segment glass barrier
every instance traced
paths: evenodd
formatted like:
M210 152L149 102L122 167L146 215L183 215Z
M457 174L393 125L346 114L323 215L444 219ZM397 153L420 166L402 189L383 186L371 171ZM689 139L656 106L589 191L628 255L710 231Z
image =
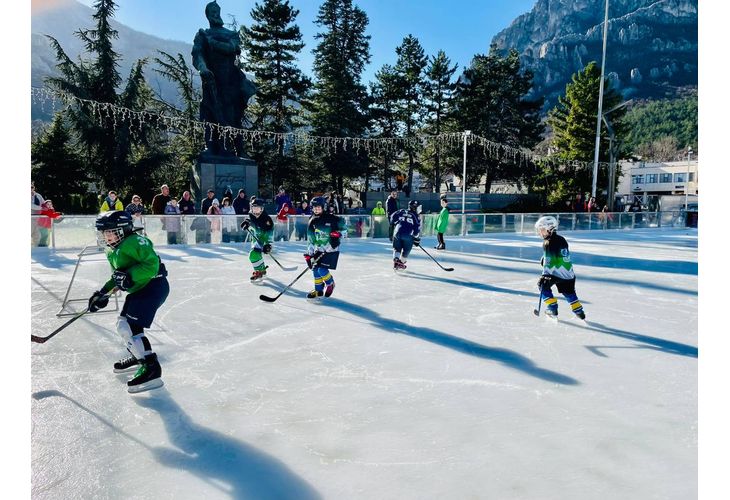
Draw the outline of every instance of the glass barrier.
M558 221L560 230L627 230L641 228L686 227L686 214L682 211L669 212L529 213L519 214L509 213L467 214L464 218L467 236L488 233L533 233L535 221L543 215L553 215ZM183 244L189 245L210 244L232 244L251 241L250 233L241 229L239 224L248 217L235 215L177 215L159 216L147 215L134 222L139 231L150 239L155 246ZM78 248L96 244L95 215L73 215L53 219L43 216L31 216L31 247ZM387 216L357 215L339 215L344 224L343 239L358 239L388 238L390 227ZM282 219L274 218L274 241L305 241L309 215L296 215ZM450 213L445 236L458 236L462 235L462 214ZM437 213L421 215L423 237L434 236Z

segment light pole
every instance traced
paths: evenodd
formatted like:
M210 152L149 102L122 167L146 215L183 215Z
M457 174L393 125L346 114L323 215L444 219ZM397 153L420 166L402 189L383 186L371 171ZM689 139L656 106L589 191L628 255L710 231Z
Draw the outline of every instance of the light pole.
M593 171L593 176L591 196L596 197L598 169L598 164L600 145L600 134L602 115L603 94L604 86L604 78L607 40L608 18L609 0L606 0L605 7L603 38L602 58L601 73L600 77L599 94L597 120L594 158Z
M462 190L462 235L466 235L466 224L465 209L466 177L467 155L467 139L471 132L470 130L464 131L463 144L463 165Z
M607 203L610 212L614 210L615 180L615 159L616 149L615 132L610 122L607 118L609 114L621 108L633 103L633 98L618 105L602 114L603 121L606 126L609 136L609 175L607 195Z
M688 199L689 183L690 167L690 163L691 155L693 152L692 148L688 145L687 156L687 169L685 183L685 212L687 212L688 206Z

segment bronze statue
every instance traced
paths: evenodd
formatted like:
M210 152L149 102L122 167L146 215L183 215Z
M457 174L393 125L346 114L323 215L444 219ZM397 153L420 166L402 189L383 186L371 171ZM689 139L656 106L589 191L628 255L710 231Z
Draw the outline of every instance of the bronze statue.
M192 65L199 71L202 82L202 98L200 106L200 120L241 129L243 115L249 99L256 93L256 86L248 80L237 64L237 59L241 52L239 33L234 31L224 28L219 5L214 1L206 4L205 13L210 25L210 29L200 29L194 39L192 53ZM206 127L205 135L206 149L203 156L244 156L242 137L237 137L231 145L230 139L225 142L216 130Z

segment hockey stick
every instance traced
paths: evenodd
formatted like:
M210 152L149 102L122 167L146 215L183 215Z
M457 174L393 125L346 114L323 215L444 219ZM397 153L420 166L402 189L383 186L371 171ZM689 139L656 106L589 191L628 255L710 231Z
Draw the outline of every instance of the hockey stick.
M454 268L446 268L443 266L432 256L419 244L418 247L422 249L426 255L428 255L439 267L445 271L449 272L454 271Z
M539 317L542 302L543 294L543 289L544 285L541 284L540 291L538 306L538 308L533 310L534 315Z
M265 255L268 255L282 270L287 271L293 271L297 269L297 267L285 267L280 263L278 261L271 253L269 253ZM262 243L250 229L247 229L247 231L251 236L254 239L260 244Z
M310 269L308 265L298 276L277 295L273 298L262 294L259 296L260 300L268 302L274 302L290 288ZM325 254L322 254L321 256L312 262L312 268L318 263Z
M51 338L62 331L72 323L79 319L86 314L90 312L90 306L83 311L73 317L63 324L58 328L45 337L35 336L37 335L31 335L31 341L37 343L44 343ZM112 296L117 290L116 286L112 291L102 296L97 297L94 302L95 303L103 298L108 298Z

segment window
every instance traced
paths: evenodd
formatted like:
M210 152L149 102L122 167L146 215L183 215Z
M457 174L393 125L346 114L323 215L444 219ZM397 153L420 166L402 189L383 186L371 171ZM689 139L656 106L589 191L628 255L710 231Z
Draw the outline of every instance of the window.
M670 173L663 173L661 174L660 175L660 183L671 183L672 181L672 174Z
M694 182L695 180L695 174L694 172L690 172L689 175L689 182Z
M642 175L632 175L632 184L643 184L644 182L644 176Z
M657 183L658 175L659 174L647 174L646 177L646 183L650 184L653 183Z
M675 173L674 176L674 182L677 183L684 183L685 181L685 173Z

